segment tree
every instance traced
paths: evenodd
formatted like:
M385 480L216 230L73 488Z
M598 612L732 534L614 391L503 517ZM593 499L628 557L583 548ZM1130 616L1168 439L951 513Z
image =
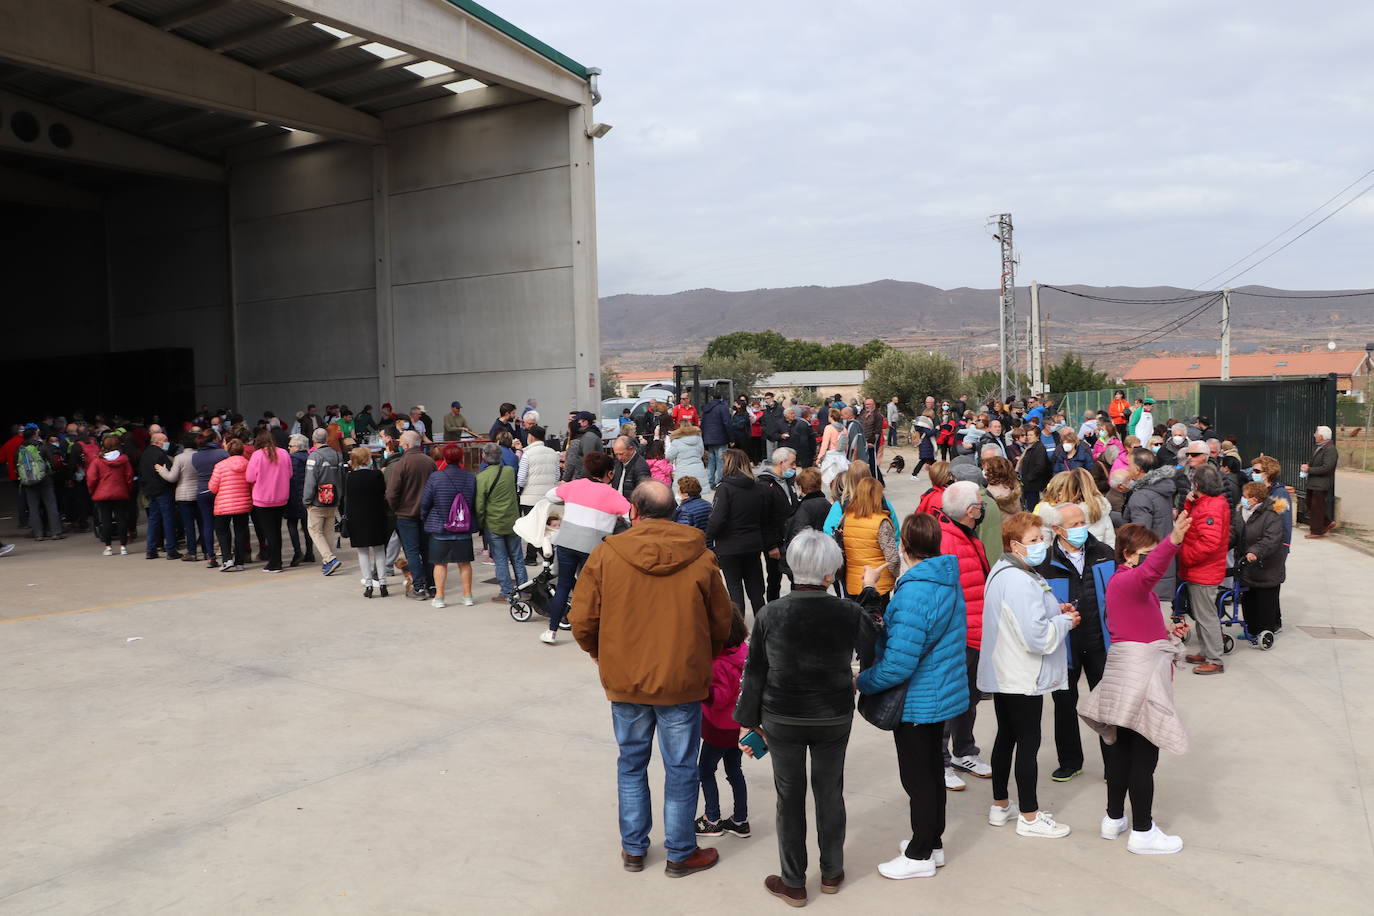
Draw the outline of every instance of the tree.
M882 404L895 395L899 397L899 404L908 411L921 404L928 394L938 399L955 395L960 381L958 365L942 355L916 351L902 351L889 348L866 366L867 377L862 387L863 394Z
M970 396L971 402L984 403L989 397L996 398L1000 396L1001 386L1001 375L996 369L985 369L967 376L963 383L964 392ZM1014 396L1020 396L1030 390L1029 382L1024 373L1013 373L1011 385Z
M620 397L621 376L611 366L603 365L601 369L601 398L604 399Z
M1049 367L1046 376L1046 382L1049 391L1059 394L1108 388L1112 387L1112 380L1106 373L1096 370L1095 362L1084 364L1082 358L1069 351L1059 363Z
M841 370L861 369L879 355L891 348L885 342L873 339L859 347L843 342L827 345L813 341L785 338L776 331L753 332L739 331L715 337L707 346L703 357L732 357L746 351L753 351L771 362L774 371Z
M747 394L758 384L759 380L775 372L773 362L754 349L746 349L727 356L704 354L699 360L702 378L730 378L733 382L736 395Z

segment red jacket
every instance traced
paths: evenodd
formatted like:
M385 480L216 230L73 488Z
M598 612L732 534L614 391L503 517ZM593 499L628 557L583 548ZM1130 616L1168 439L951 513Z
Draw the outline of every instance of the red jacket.
M967 622L967 646L974 649L981 649L981 641L985 585L989 566L984 546L977 537L972 537L940 511L937 515L942 529L941 554L955 556L958 562L960 583L965 599Z
M944 487L931 487L921 498L916 511L922 513L940 516Z
M1225 579L1227 551L1231 526L1231 511L1226 495L1198 496L1186 508L1193 521L1179 549L1177 574L1180 580L1199 585L1218 585Z
M17 481L16 457L18 449L23 441L22 435L17 434L0 446L0 462L6 463L8 479L12 481Z
M130 499L133 476L132 466L127 456L121 453L113 461L102 457L88 464L86 481L93 500L126 500Z

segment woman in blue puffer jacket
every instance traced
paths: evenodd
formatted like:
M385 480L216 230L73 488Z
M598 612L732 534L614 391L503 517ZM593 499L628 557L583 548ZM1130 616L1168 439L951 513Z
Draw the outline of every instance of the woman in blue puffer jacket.
M942 751L943 723L968 710L969 694L965 657L966 617L957 559L941 554L941 529L934 516L914 513L906 518L901 530L901 551L908 570L897 580L885 612L885 645L876 663L857 677L857 689L864 694L874 694L906 683L906 694L901 723L894 733L901 782L910 799L911 841L902 843L898 857L877 867L881 875L894 879L934 876L936 868L944 864L942 837L945 821L944 765Z

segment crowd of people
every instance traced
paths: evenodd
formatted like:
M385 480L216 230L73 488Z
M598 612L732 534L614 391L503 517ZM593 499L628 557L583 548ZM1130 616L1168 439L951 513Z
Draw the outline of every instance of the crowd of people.
M1173 707L1172 669L1186 660L1200 676L1225 672L1217 592L1232 580L1250 632L1282 632L1280 593L1293 532L1293 500L1275 459L1262 453L1244 464L1236 437L1217 437L1206 417L1157 423L1148 397L1132 406L1121 397L1076 425L1037 397L971 409L964 399L925 398L910 424L914 477L926 473L929 486L912 505L898 507L885 490L883 461L904 425L897 404L831 402L817 412L765 396L765 461L749 453L747 399L729 408L718 398L651 412L656 421L603 441L594 413L570 411L564 435L550 436L535 405L504 404L479 447L457 400L437 424L420 405L405 414L309 405L290 424L269 412L250 426L239 414L206 411L172 431L155 422L50 418L16 429L0 453L19 494L20 523L38 541L93 529L105 556L124 554L145 523L144 554L235 574L256 561L266 573L316 562L325 577L339 571L342 541L355 549L363 598L386 598L401 576L408 596L443 609L451 598L473 605L473 564L480 554L495 567L499 602L514 601L531 565L557 566L540 641L555 646L564 629L597 661L617 739L623 867L643 870L650 822L647 770L655 730L664 761L667 874L680 877L713 866L720 856L697 838L750 835L744 757L770 756L773 763L781 873L765 879L766 890L793 906L805 903L807 755L825 894L844 884L844 761L855 711L893 734L899 778L909 798L909 835L878 872L891 879L934 876L944 864L945 793L965 790L969 776L991 781L988 823L1027 837L1064 838L1071 830L1039 804L1037 763L1044 695L1051 695L1059 783L1083 773L1082 722L1096 735L1107 788L1100 834L1140 854L1177 853L1183 844L1153 822L1154 771L1160 748L1182 754L1188 741ZM1330 429L1319 427L1305 477L1312 537L1324 536L1336 462ZM973 733L980 701L990 696L997 734L986 761ZM722 764L734 799L727 818L714 778ZM448 566L457 565L460 591L449 589ZM885 473L907 470L897 453Z

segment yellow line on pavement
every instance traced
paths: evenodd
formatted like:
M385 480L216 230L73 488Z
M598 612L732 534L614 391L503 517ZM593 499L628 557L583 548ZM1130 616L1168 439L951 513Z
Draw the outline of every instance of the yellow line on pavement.
M0 618L0 624L4 624L39 620L134 605L200 595L205 593L237 589L265 583L255 581L207 588L198 590L115 602L87 607L56 611L14 618Z

